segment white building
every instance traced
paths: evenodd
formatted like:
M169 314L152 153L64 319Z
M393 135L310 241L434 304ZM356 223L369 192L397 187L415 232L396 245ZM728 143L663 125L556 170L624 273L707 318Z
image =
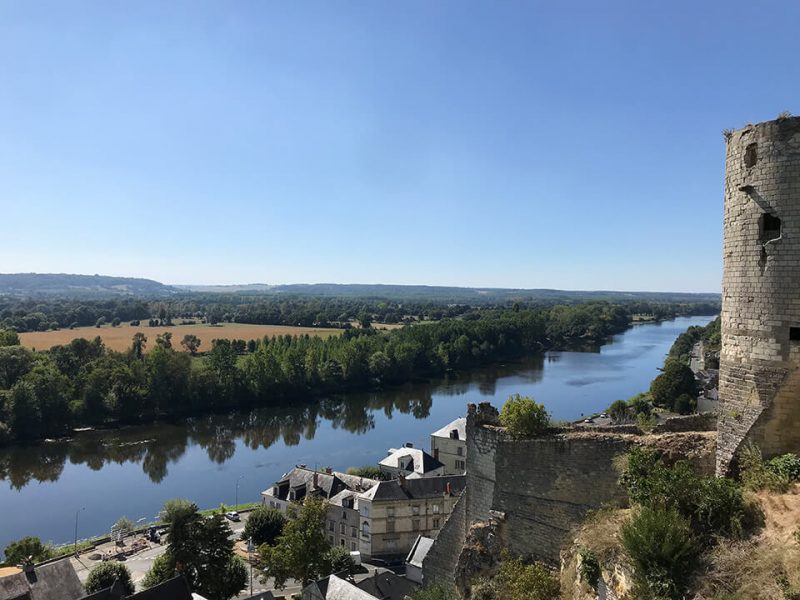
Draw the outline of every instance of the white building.
M435 432L431 434L431 451L433 458L445 465L443 475L458 475L466 473L466 453L467 449L466 438L466 417L461 417Z
M444 475L445 465L423 450L414 448L411 443L407 443L401 449L389 449L389 455L378 463L381 471L392 477L405 477L409 479L420 478Z

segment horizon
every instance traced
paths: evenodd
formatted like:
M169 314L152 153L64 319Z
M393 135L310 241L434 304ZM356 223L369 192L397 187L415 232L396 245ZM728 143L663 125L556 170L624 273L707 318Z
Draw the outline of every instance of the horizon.
M173 285L245 285L242 281L362 281L374 285L719 293L722 281L723 130L770 119L797 106L800 82L790 76L800 43L792 27L800 15L800 5L786 3L769 11L742 1L648 6L625 0L602 6L578 1L566 4L460 2L381 4L307 2L302 4L193 2L120 4L91 1L77 6L47 0L0 4L0 203L6 225L0 263L12 272L116 273L162 281L216 281ZM743 72L755 93L741 93ZM747 31L746 47L730 32Z

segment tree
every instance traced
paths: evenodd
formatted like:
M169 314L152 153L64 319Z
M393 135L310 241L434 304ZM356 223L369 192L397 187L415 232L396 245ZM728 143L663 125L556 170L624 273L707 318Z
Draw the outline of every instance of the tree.
M692 398L696 398L698 392L694 374L688 366L674 359L668 359L665 364L664 371L651 382L650 392L653 402L657 406L665 407L674 410L676 400L683 394L687 394Z
M159 515L160 518L164 523L169 525L182 516L195 512L198 507L188 500L180 498L166 500Z
M526 564L519 559L513 559L506 555L501 562L496 573L490 577L479 578L474 584L472 590L472 597L476 600L552 600L560 597L560 584L558 579L554 576L543 566L537 563Z
M112 327L117 327L120 325L121 321L119 317L114 317L112 321Z
M131 519L126 516L122 516L114 523L113 528L117 533L120 540L122 540L133 532L135 525Z
M172 343L171 341L172 337L172 332L164 332L164 333L157 335L156 342L157 346L161 347L165 349L172 349Z
M515 435L528 437L538 435L547 429L550 417L543 405L528 397L523 397L518 394L514 394L507 400L502 409L499 417L502 425Z
M26 563L30 559L35 563L46 560L52 556L52 551L50 547L42 543L38 537L29 536L13 542L7 545L4 550L5 564L10 566L14 566Z
M276 509L265 506L260 506L253 510L248 518L242 535L242 539L252 539L253 543L257 546L264 544L273 545L275 541L282 531L286 520L282 513Z
M196 335L192 334L188 334L183 337L181 344L190 354L194 356L197 352L200 346L201 341Z
M20 343L20 339L16 331L10 330L0 330L0 347L11 346L18 346Z
M95 326L98 328L102 327L106 322L106 318L102 316L96 320Z
M329 551L330 545L324 533L324 528L327 512L326 504L320 498L306 497L305 501L299 509L295 517L287 521L281 534L277 539L275 546L262 545L258 550L263 562L265 575L274 578L276 588L282 589L290 578L300 582L305 586L312 581L330 573Z
M145 335L140 332L136 332L133 337L132 348L132 353L136 359L140 359L143 357L146 346L147 339Z
M132 581L130 571L125 565L115 562L107 562L96 566L90 572L86 581L85 586L86 592L90 594L95 593L112 586L115 581L118 581L125 596L135 594L135 587Z
M169 543L162 559L156 561L145 579L145 586L150 587L169 579L176 570L185 577L191 590L211 600L227 600L240 592L245 586L247 574L244 564L233 554L233 542L230 538L230 530L219 511L208 517L200 515L196 505L179 501L166 506L163 512L170 520L168 536Z
M342 571L346 571L351 572L355 565L355 563L348 550L341 546L330 547L326 559L328 565L326 569L329 573L338 573Z
M618 424L627 422L630 418L630 408L627 402L623 400L617 400L611 404L608 410L608 413L614 423Z

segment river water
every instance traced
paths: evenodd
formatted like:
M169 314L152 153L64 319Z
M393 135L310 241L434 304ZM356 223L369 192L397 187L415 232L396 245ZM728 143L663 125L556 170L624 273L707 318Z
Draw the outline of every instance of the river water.
M302 463L341 470L354 465L375 464L390 448L408 442L429 449L431 433L464 413L468 402L492 401L498 408L512 392L532 396L545 404L554 419L574 419L603 409L616 399L625 399L648 388L676 336L692 325L705 325L714 317L686 317L660 323L637 325L598 348L581 351L553 351L512 364L500 365L425 384L412 384L388 391L349 394L290 407L257 409L251 412L193 418L177 424L160 424L81 434L73 440L0 450L0 550L10 541L30 534L59 543L72 541L77 510L79 539L105 533L122 514L134 520L152 520L165 500L176 497L189 498L203 508L236 501L245 502L260 500L259 494L293 466Z

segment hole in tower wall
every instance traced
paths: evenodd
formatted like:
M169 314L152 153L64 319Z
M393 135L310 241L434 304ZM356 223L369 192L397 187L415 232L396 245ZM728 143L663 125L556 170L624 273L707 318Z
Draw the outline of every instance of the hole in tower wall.
M758 158L757 147L757 143L752 143L745 147L744 161L747 168L753 167L757 162Z
M781 237L781 219L771 214L766 213L762 215L760 225L760 238L762 243Z
M790 341L800 341L800 327L790 327L789 333L789 337Z

